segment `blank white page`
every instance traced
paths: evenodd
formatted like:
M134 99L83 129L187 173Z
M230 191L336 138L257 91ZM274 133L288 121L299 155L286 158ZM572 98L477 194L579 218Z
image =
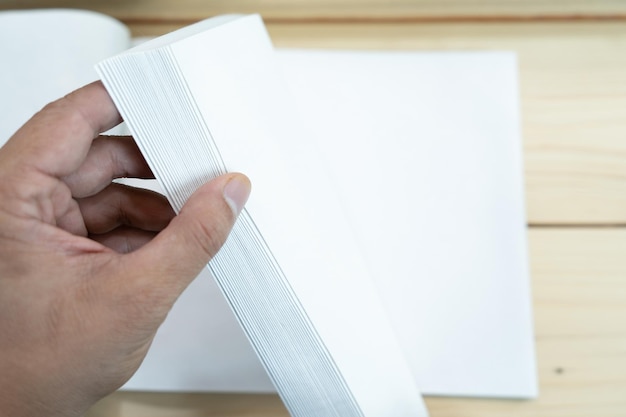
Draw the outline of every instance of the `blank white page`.
M523 191L522 151L516 58L510 53L382 53L287 51L280 55L286 75L315 136L325 151L325 163L335 179L353 227L420 386L426 394L533 397L537 391L535 369Z

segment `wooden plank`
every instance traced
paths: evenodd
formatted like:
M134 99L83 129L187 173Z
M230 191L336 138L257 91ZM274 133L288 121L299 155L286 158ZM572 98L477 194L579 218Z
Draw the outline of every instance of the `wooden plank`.
M604 417L622 415L626 407L626 288L626 229L552 229L532 228L530 232L530 241L540 396L534 400L501 400L428 397L426 401L433 417L513 416L544 417ZM237 417L288 417L278 397L271 395L195 394L132 393L119 392L108 397L95 406L85 417L135 417L144 416L195 417L215 415Z
M455 20L460 21L469 19L488 20L493 19L506 20L529 19L622 19L626 17L626 3L620 0L554 0L550 1L502 0L452 0L443 2L436 0L310 0L304 1L282 0L181 0L177 1L163 0L128 1L122 0L94 0L87 2L80 0L58 0L53 2L46 0L5 0L0 8L66 7L91 9L109 14L128 21L138 21L183 20L187 22L218 14L231 13L261 13L266 19L275 21L294 20L362 20L379 21L388 19L395 20Z
M626 25L619 23L577 23L459 24L269 24L269 31L277 47L339 48L387 50L514 50L519 56L528 215L530 224L603 224L607 225L626 224L626 70ZM176 29L176 25L137 25L131 26L136 35L154 35Z

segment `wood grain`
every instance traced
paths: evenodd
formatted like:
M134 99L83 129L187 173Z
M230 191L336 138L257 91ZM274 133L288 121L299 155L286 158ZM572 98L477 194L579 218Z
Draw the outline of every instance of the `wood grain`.
M534 400L506 400L430 397L426 399L432 417L499 417L503 416L554 417L622 416L626 407L626 298L626 274L626 229L536 229L530 230L530 241L540 396ZM202 416L255 417L288 417L287 413L276 395L127 393L118 392L103 400L88 413L86 417L198 417Z
M52 3L54 7L86 8L109 14L130 22L151 22L176 20L188 22L218 14L231 13L260 13L270 21L298 20L303 21L380 21L387 20L420 21L509 20L541 19L546 20L583 19L626 19L626 3L619 0L562 0L540 1L514 0L451 0L447 1L431 0L211 0L181 0L177 1L165 0L93 0L88 2L83 0L58 0ZM15 8L51 7L52 2L44 0L5 0L1 7Z

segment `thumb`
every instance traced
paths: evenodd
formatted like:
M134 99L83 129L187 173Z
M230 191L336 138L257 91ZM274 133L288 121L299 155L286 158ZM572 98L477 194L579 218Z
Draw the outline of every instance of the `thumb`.
M220 176L202 186L190 197L177 216L150 242L132 254L131 268L138 267L137 273L149 281L145 284L153 287L158 286L164 289L173 297L172 303L206 265L222 246L231 230L238 215L248 198L251 187L249 179L244 174L233 173Z

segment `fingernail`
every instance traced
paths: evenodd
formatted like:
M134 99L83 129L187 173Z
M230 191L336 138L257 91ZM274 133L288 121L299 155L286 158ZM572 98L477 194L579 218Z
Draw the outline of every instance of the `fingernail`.
M224 199L231 208L236 217L239 214L248 199L251 189L251 185L249 179L244 175L239 174L232 177L224 187L223 191Z

